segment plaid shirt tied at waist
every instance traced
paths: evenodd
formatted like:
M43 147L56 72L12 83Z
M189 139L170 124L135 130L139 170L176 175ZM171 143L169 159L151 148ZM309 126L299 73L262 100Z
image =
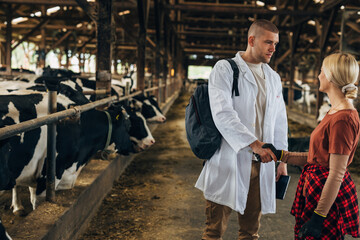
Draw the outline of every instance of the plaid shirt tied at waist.
M343 239L344 235L348 234L354 237L360 237L359 228L359 215L357 195L355 185L348 171L346 172L337 197L328 214L324 222L321 240L328 240ZM304 167L299 180L291 212L295 217L296 222L295 227L295 239L300 239L298 233L303 224L309 220L317 206L317 204L321 196L322 190L329 174L329 169L316 164L309 164ZM312 237L307 237L306 240L316 239Z

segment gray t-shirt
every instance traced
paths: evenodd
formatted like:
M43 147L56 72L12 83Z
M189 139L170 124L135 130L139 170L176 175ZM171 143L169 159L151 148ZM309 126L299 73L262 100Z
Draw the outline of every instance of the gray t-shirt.
M255 105L256 111L255 133L255 135L259 141L263 141L263 132L264 118L266 106L266 82L264 72L262 68L263 63L255 64L251 64L253 63L246 62L248 66L252 72L258 87L258 92Z

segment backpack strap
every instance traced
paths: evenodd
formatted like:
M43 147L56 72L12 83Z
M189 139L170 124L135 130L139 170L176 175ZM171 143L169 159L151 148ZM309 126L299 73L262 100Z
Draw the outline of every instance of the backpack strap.
M233 59L226 59L230 64L233 71L233 80L232 95L232 97L235 91L235 96L239 96L238 83L239 74L239 70L237 66L237 65Z

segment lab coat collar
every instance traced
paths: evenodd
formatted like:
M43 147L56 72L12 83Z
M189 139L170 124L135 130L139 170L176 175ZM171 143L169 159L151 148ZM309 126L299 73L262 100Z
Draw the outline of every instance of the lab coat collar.
M236 54L235 59L235 60L238 64L240 72L240 76L241 76L248 81L253 84L257 86L255 79L250 69L246 63L241 56L241 54L245 53L244 51L240 51Z

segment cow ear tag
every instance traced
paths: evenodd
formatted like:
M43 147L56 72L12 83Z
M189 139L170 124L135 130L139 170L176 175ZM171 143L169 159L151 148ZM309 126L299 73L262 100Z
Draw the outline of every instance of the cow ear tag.
M119 113L116 117L117 122L119 119L119 115L120 117Z

